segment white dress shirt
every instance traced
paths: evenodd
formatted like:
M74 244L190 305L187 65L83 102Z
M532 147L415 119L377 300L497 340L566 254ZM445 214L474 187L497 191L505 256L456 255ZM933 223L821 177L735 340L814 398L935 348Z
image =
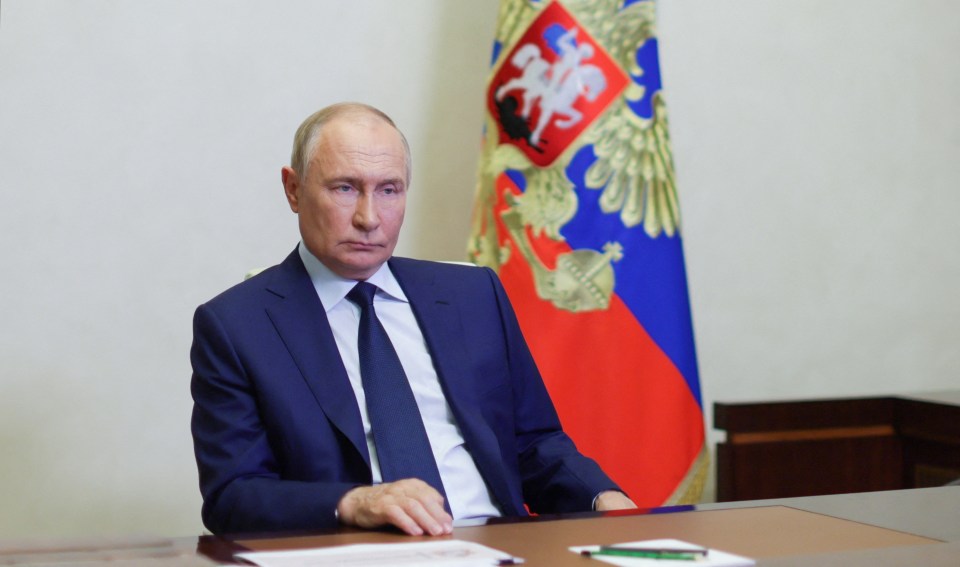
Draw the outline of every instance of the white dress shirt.
M408 300L388 266L384 265L366 281L378 287L374 302L377 316L389 336L413 391L444 486L448 502L455 520L501 515L471 455L466 449L460 430L444 395L429 352ZM358 338L360 308L345 298L357 282L339 277L322 264L301 241L299 253L326 312L341 357L358 403L370 456L374 483L382 482L382 478L366 406L359 365Z

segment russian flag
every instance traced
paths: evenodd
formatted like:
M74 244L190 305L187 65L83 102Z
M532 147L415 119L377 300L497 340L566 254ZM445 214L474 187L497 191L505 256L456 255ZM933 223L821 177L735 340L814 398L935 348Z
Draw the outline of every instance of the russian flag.
M662 99L656 37L652 37L653 2L628 3L602 19L585 4L573 7L556 0L523 16L502 11L487 98L486 135L478 182L472 234L468 249L471 261L497 269L565 429L583 453L595 459L641 508L698 502L708 469L701 397L670 148ZM621 38L616 45L605 45L602 29L593 30L589 24L620 17L635 23L649 18L651 26L637 25L634 44ZM592 77L592 91L584 88L565 114L560 97L570 82ZM531 135L537 125L542 136Z

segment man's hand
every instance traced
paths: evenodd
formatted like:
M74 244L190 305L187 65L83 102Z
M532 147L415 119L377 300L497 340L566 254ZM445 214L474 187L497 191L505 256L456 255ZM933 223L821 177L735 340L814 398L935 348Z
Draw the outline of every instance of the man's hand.
M440 493L423 481L411 478L393 482L355 488L345 494L338 504L337 511L341 522L347 525L370 528L386 525L393 525L410 535L444 535L452 533L452 518L443 508L444 498Z
M626 495L618 491L606 491L597 496L595 507L596 511L604 511L628 509L633 509L637 508L633 501L629 499Z

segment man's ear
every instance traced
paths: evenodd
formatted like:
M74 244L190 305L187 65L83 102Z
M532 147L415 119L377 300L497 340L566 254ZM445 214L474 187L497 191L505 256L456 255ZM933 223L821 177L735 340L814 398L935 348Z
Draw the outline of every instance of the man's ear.
M281 178L286 198L291 209L295 213L299 213L299 195L300 181L296 172L290 166L284 166L281 171Z

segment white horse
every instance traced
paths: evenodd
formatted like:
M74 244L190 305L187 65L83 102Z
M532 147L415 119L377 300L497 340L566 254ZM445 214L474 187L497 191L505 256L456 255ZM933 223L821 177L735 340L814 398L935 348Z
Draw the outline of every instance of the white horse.
M526 44L519 48L511 59L511 64L515 67L523 70L522 75L509 80L497 90L496 97L498 101L502 100L508 92L519 89L523 91L523 105L520 113L523 118L529 118L534 103L543 93L548 83L548 74L550 70L550 64L542 58L540 48L534 44Z
M512 90L523 90L523 103L520 114L525 119L529 119L535 103L539 103L540 111L536 127L528 141L531 145L536 146L544 130L555 117L563 117L554 123L559 128L570 128L583 118L582 114L573 107L579 97L584 96L592 103L606 88L607 82L600 67L582 63L594 56L594 47L586 43L576 45L577 28L573 28L562 35L557 42L561 57L552 65L543 58L540 48L532 43L521 46L511 59L511 65L523 71L521 76L513 78L497 89L496 98L499 102Z
M573 69L564 76L554 90L546 93L540 99L540 113L536 128L531 135L530 143L535 146L539 141L543 131L555 117L565 116L565 120L557 120L553 123L559 128L566 129L578 123L583 117L582 113L572 107L580 96L584 96L588 101L593 102L606 89L607 83L606 78L600 68L593 65L583 65Z

